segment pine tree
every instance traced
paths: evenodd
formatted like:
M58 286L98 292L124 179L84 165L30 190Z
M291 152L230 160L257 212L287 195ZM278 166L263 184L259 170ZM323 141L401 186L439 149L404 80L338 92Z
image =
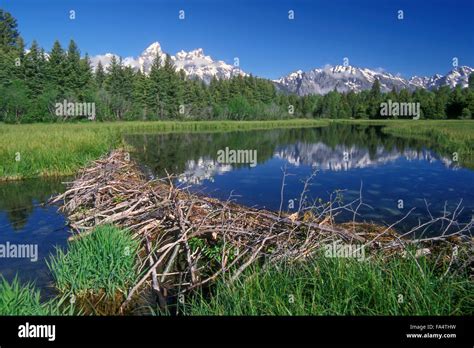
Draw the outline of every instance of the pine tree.
M19 32L17 28L17 21L10 13L0 9L0 50L7 52L13 49L13 50L18 49L18 39L20 36Z
M162 65L161 59L158 54L153 61L150 71L149 77L150 81L150 91L151 97L149 101L150 102L149 106L156 118L163 119L165 111L166 93L166 73Z
M29 51L26 55L24 65L25 81L29 90L29 94L31 98L35 98L43 92L45 81L45 59L42 52L39 47L36 41L33 41Z
M469 76L468 81L468 85L469 89L474 90L474 73L471 73Z
M149 115L149 111L148 106L150 103L150 95L149 78L139 70L134 76L133 87L133 97L132 95L133 103L133 110L136 115L137 116L144 120L146 120Z
M46 64L47 78L48 84L52 86L59 91L59 92L63 97L66 89L65 85L66 71L66 58L65 53L59 41L56 40L53 45L51 52L49 53L49 57Z
M99 61L95 71L95 80L96 84L99 89L102 88L106 77L104 69L102 64L101 61Z
M66 56L65 63L65 88L68 93L75 95L79 94L80 89L83 87L80 83L81 71L81 62L80 53L77 46L73 40L70 40Z
M119 120L123 118L125 111L125 107L123 97L122 99L124 80L122 62L113 56L110 64L107 70L108 70L107 77L105 81L105 85L109 96L108 102L108 106L112 113L115 119Z
M379 112L382 99L380 81L376 78L372 86L369 94L368 107L369 118L377 118L380 116Z
M171 55L166 55L164 66L163 68L165 76L164 92L163 97L165 113L166 117L172 117L177 116L180 103L180 99L178 87L179 83L179 76L175 70L174 64L170 56Z
M451 94L450 88L447 86L442 86L435 91L435 97L434 110L433 117L437 119L444 119L447 117L446 110L447 104L449 97L450 92Z
M462 92L462 88L460 86L456 86L451 92L447 103L446 109L446 113L448 118L457 118L461 117L462 113L462 110L467 106Z
M87 53L84 58L80 59L79 66L77 81L76 86L76 94L80 101L86 101L87 98L90 97L93 87L92 83L93 79L93 74L90 59Z

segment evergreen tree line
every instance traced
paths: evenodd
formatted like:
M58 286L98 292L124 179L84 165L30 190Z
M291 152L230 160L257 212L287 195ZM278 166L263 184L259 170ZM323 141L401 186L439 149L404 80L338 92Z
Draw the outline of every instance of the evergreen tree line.
M312 95L302 97L288 96L289 101L298 104L297 108L299 112L298 116L311 117L331 118L378 119L388 118L381 111L381 104L390 102L395 103L419 103L420 109L420 118L429 119L472 119L474 114L474 74L470 74L467 88L463 88L459 85L452 89L448 86L443 86L435 90L417 89L413 91L406 89L397 90L393 89L387 93L382 93L379 80L375 80L370 90L365 90L357 93L353 91L342 93L333 90L324 96ZM412 118L413 115L401 116L392 116L389 118Z
M200 80L187 77L183 71L177 71L169 55L163 62L156 56L148 75L123 65L122 60L113 57L109 66L105 69L100 62L93 71L88 55L81 56L79 49L72 39L65 50L57 40L49 53L33 41L27 51L18 30L16 20L7 12L0 9L0 121L12 123L41 122L51 122L68 119L57 115L56 104L64 101L76 103L94 103L97 120L174 120L195 119L200 120L223 119L240 120L294 118L299 117L322 118L380 118L380 106L383 101L420 103L422 118L444 119L449 118L472 118L474 114L474 76L470 75L468 88L457 87L452 89L446 86L433 91L419 89L413 92L405 89L382 94L379 81L375 81L371 89L366 91L342 93L333 91L323 96L318 95L300 96L278 92L271 81L251 76L235 76L229 79L212 79L208 85Z

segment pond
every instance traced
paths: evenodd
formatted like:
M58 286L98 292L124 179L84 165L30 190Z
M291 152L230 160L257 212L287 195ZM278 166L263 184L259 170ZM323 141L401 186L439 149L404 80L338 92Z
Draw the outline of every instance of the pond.
M359 220L390 224L402 218L411 208L416 210L396 228L403 231L428 218L427 203L432 214L441 214L444 210L453 211L461 199L463 208L460 220L467 223L474 214L474 171L463 167L448 154L437 148L435 144L399 138L385 134L381 127L333 124L327 127L313 128L201 133L139 134L126 136L126 141L134 147L132 158L137 160L150 178L163 177L167 172L178 175L177 185L221 199L231 199L242 204L275 210L280 208L283 169L286 173L283 200L283 210L296 211L304 179L316 172L308 192L308 200L328 200L331 194L339 189L344 202L349 202L362 194L363 202L370 206L361 207ZM0 184L0 246L13 245L37 245L37 260L31 257L0 258L0 274L10 281L17 273L22 281L34 280L39 287L51 291L51 279L45 261L56 247L64 247L69 234L65 217L57 211L57 207L44 205L49 197L64 190L63 179L39 179ZM341 214L339 220L351 219L352 216Z

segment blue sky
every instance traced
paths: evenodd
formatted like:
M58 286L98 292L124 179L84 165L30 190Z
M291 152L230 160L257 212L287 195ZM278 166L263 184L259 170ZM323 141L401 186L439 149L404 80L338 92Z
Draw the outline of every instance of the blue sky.
M202 47L207 55L231 63L234 57L239 57L242 69L258 76L276 78L299 69L308 70L328 64L343 64L343 57L348 57L350 65L382 69L408 77L415 75L431 75L451 70L453 57L458 57L460 65L474 66L474 37L472 23L474 0L280 0L114 0L1 0L0 7L10 12L17 18L20 31L28 44L35 38L48 51L56 38L66 45L71 38L77 42L82 53L93 55L111 52L124 56L137 56L152 42L159 41L164 51L173 54L182 49L189 50ZM295 20L288 20L288 10L295 10ZM404 10L404 20L397 20L397 10ZM69 20L70 9L76 10L76 20ZM179 20L178 11L185 10L186 20Z

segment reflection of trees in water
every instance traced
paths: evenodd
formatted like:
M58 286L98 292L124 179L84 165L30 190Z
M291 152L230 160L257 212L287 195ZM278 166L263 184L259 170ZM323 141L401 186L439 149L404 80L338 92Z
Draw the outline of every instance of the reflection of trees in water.
M28 217L33 213L35 205L46 201L52 195L56 193L62 192L64 187L61 183L61 179L36 179L19 181L4 183L0 183L0 211L5 212L12 227L16 232L25 227Z
M247 150L257 149L258 164L273 157L276 149L296 143L314 143L321 142L333 149L341 145L349 147L354 146L367 149L371 160L376 158L377 150L381 145L388 151L396 150L401 153L408 148L419 151L426 147L419 141L412 139L399 138L383 133L381 126L348 125L344 124L331 124L327 127L309 128L297 128L251 131L237 131L217 133L202 133L148 134L127 136L126 141L136 148L136 155L140 161L149 167L153 173L159 176L164 175L166 169L169 173L180 174L185 171L187 162L193 160L197 162L199 159L206 158L213 160L217 160L217 151L225 148ZM232 166L239 167L248 166L248 164L236 164Z

